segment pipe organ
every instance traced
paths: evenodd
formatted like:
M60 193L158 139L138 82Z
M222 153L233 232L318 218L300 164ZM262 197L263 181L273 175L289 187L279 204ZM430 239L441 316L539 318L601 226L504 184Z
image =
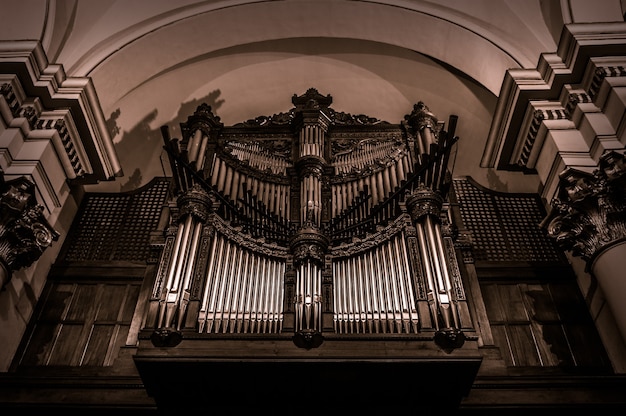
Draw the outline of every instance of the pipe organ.
M182 139L171 139L166 126L162 128L165 148L168 152L175 188L146 323L155 345L176 345L187 333L203 337L237 335L291 337L297 346L309 349L320 345L325 338L357 335L378 336L430 337L438 344L450 349L463 345L464 331L472 328L454 245L454 235L447 197L452 176L448 166L451 150L458 138L454 136L456 117L451 115L447 128L420 101L399 125L360 115L338 112L331 108L332 98L310 88L305 94L292 97L293 108L285 113L259 117L226 127L205 103L181 125Z

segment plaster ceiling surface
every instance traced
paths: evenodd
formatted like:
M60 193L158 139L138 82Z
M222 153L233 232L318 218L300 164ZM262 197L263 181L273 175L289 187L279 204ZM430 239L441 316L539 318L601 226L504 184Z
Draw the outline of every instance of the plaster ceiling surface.
M312 88L333 97L332 107L338 111L366 115L394 123L400 122L418 101L423 101L442 122L453 114L459 117L456 133L460 138L455 159L455 175L469 175L488 188L514 192L534 192L539 184L534 176L478 168L505 71L510 68L534 68L541 53L556 51L554 22L555 8L536 0L510 1L495 0L389 1L297 0L271 1L171 1L161 0L99 1L66 0L50 2L43 38L51 62L62 64L68 76L89 76L93 81L125 175L113 181L87 186L88 190L109 191L131 190L148 182L155 175L167 174L160 127L167 124L176 138L180 124L203 102L209 104L226 125L291 109L291 97Z

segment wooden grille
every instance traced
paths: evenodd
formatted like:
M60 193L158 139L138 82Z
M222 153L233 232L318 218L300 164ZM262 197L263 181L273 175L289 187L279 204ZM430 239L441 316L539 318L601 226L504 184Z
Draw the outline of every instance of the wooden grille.
M474 183L469 179L454 179L454 188L464 226L472 233L474 254L475 261L550 262L560 263L562 259L554 243L543 231L538 225L546 215L538 196L534 194L504 194L485 189Z
M167 197L170 181L164 178L157 178L139 190L124 194L90 193L86 194L68 239L68 247L64 257L65 261L145 261L149 255L149 233L157 228L162 209Z

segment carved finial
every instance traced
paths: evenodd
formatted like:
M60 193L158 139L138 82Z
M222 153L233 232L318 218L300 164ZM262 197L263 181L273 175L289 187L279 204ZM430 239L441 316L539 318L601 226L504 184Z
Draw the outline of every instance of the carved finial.
M434 131L437 129L438 120L434 114L430 111L429 107L425 105L421 100L416 104L414 104L412 113L404 117L410 126L414 128L416 132L421 130L427 127Z
M308 109L324 109L329 107L332 102L332 98L330 95L324 96L319 93L316 88L309 88L306 93L300 96L294 94L292 98L292 102L295 106L297 110Z
M201 103L196 109L193 115L189 116L186 123L184 123L184 130L192 132L198 129L203 129L207 134L211 129L215 129L223 127L220 117L214 114L211 106L205 103Z

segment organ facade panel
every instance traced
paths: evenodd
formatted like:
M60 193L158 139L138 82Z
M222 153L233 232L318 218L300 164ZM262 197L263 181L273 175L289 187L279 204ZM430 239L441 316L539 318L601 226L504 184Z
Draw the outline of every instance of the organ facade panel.
M308 349L321 345L327 337L357 334L372 336L404 336L428 339L448 350L461 347L473 329L456 256L455 237L447 196L452 181L447 160L457 139L454 135L456 116L451 116L447 127L433 115L425 104L419 101L400 123L392 124L367 116L334 111L331 98L311 88L305 94L292 96L293 109L283 113L260 117L226 127L207 105L201 105L181 126L182 138L171 138L165 126L162 131L173 174L174 186L170 224L166 231L145 327L155 345L176 345L188 334L272 334L291 337L296 345Z

